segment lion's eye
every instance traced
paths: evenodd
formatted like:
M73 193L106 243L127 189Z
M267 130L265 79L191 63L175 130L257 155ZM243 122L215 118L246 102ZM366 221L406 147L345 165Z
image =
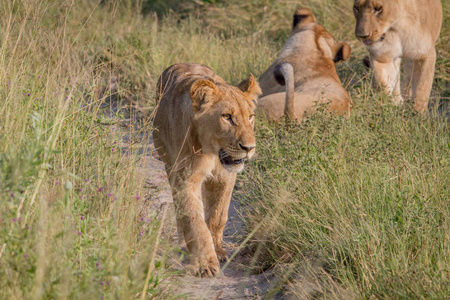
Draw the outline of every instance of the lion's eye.
M376 13L382 13L383 9L381 5L380 7L375 7L374 10Z
M254 116L256 115L251 115L249 116L249 120L251 123L254 119Z
M231 114L225 114L221 116L223 117L222 118L227 121L231 123L233 126L234 124Z
M359 7L355 5L353 8L354 8L355 12L359 13Z

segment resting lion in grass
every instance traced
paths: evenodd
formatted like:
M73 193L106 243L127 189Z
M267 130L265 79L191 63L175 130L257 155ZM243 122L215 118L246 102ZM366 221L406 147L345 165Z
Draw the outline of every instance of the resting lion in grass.
M394 99L394 103L399 104L403 102L400 86L400 71L401 59L404 59L405 76L402 83L404 92L408 97L412 95L415 110L422 113L426 111L433 81L436 58L435 44L439 36L442 20L442 8L439 0L355 0L353 10L356 20L355 36L361 40L369 51L370 55L370 63L374 72L374 84L383 86L386 92L392 95Z
M301 8L294 13L292 32L276 60L262 75L259 80L263 94L258 103L258 112L264 113L269 121L278 121L285 115L290 119L300 122L305 114L313 111L316 104L327 103L330 111L335 111L339 114L349 114L352 105L352 101L347 91L343 88L335 67L336 62L348 60L351 52L350 46L343 42L336 42L332 37L321 25L317 24L314 15L309 9Z
M196 275L210 277L217 275L220 269L219 260L225 260L226 256L222 244L223 231L228 217L228 209L237 173L244 169L244 159L250 159L255 152L255 137L254 130L256 101L261 92L258 84L252 74L237 87L229 85L208 67L200 64L176 64L166 69L159 78L157 92L159 100L154 122L153 140L160 158L164 161L171 188L175 206L180 237L184 237L190 255L191 267Z

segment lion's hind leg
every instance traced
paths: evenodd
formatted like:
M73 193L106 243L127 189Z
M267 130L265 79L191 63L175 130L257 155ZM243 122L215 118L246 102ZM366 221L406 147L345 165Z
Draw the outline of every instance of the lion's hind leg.
M413 65L413 61L409 59L403 59L403 74L401 82L401 88L403 97L407 98L407 99L411 98L411 87L412 83Z
M434 47L427 56L422 60L418 60L414 61L412 79L412 97L414 101L414 110L418 112L423 113L428 109L428 103L433 83L436 57L436 52Z

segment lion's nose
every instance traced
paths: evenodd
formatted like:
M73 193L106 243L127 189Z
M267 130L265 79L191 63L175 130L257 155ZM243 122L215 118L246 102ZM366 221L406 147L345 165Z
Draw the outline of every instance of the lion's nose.
M240 143L239 144L239 148L247 152L249 152L257 146L253 144L251 145L244 145Z

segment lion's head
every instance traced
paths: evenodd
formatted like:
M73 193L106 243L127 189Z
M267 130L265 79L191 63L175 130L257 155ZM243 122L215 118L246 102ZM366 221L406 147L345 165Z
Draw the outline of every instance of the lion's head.
M369 46L384 40L386 33L397 18L399 13L399 7L398 0L355 0L353 10L356 20L356 26L355 33L356 37L362 41L365 45Z
M194 116L200 142L202 146L202 153L212 153L218 155L220 162L227 171L234 172L239 172L243 170L245 158L250 159L255 152L256 144L254 130L256 101L261 92L260 88L253 75L250 74L249 78L240 83L238 87L231 86L206 79L197 80L191 87L190 94L194 110Z

